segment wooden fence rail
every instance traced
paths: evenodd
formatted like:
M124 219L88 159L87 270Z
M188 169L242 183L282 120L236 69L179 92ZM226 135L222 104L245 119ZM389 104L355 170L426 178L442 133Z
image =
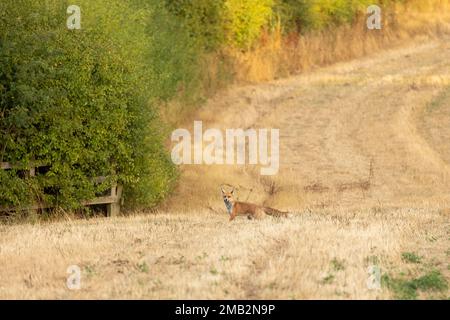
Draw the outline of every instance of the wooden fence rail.
M100 196L90 200L82 201L82 206L101 205L106 205L107 212L107 216L115 216L120 213L120 209L123 187L119 184L113 184L107 195ZM18 169L26 174L24 176L30 177L34 177L38 168L45 167L49 165L40 163L40 164L35 163L26 167L11 164L7 162L0 162L0 169L3 170ZM35 201L34 203L24 208L12 207L0 207L0 212L11 212L21 210L33 210L35 211L53 207L51 205L41 201ZM106 180L106 177L95 177L94 180L96 183L100 183Z

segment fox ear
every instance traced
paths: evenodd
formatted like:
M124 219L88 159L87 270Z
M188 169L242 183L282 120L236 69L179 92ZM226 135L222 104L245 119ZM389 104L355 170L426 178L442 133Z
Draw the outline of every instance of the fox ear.
M225 194L225 192L223 188L221 186L221 190L222 194Z
M233 188L230 193L233 194L234 194L234 188Z

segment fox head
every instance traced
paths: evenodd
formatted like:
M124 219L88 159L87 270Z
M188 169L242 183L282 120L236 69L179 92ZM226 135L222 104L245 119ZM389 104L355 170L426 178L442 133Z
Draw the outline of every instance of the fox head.
M222 192L223 200L226 202L230 202L230 203L234 202L234 189L232 189L232 190L228 192L226 191L222 188L221 190Z
M233 189L229 192L225 191L222 187L221 189L222 195L225 205L227 209L228 213L231 213L233 207L234 199L234 189Z

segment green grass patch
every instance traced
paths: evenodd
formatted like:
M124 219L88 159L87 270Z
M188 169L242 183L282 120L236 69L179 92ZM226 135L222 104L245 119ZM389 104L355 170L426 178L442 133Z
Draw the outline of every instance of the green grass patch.
M213 267L213 268L210 269L210 273L213 275L218 275L218 273L219 273L217 269Z
M443 106L444 106L444 104L450 100L450 87L446 87L437 95L435 99L434 99L429 103L428 108L427 107L428 112L432 112L438 109Z
M336 258L334 258L331 262L332 266L335 271L341 271L345 269L344 260L340 260Z
M147 273L149 272L149 268L148 264L144 261L145 262L139 263L137 264L137 268L140 272Z
M328 274L328 275L324 277L321 281L321 284L330 284L334 281L334 277L335 278L333 274Z
M404 262L413 263L417 263L415 264L421 263L422 257L413 252L406 252L402 253L402 259Z
M394 278L391 276L386 274L382 276L382 284L393 292L395 298L403 300L410 300L417 299L419 290L423 292L433 291L434 292L442 292L448 289L448 285L447 281L442 274L438 271L434 270L418 278L412 279L404 279Z

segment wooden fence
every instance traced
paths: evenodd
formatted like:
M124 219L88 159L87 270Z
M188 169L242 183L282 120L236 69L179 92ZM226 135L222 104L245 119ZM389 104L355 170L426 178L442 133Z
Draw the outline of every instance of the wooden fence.
M120 213L120 209L122 193L122 186L119 184L114 184L105 195L99 196L91 200L82 201L82 205L86 206L97 205L106 205L107 212L107 216L115 216ZM22 172L24 177L32 177L36 176L36 172L38 172L39 168L48 167L46 164L34 164L25 168L11 164L7 162L0 162L0 170L6 170L17 169ZM35 201L34 203L24 208L12 207L0 207L0 212L11 212L21 210L32 210L36 211L52 207L51 205L41 201ZM106 180L106 177L95 177L93 182L100 183Z

